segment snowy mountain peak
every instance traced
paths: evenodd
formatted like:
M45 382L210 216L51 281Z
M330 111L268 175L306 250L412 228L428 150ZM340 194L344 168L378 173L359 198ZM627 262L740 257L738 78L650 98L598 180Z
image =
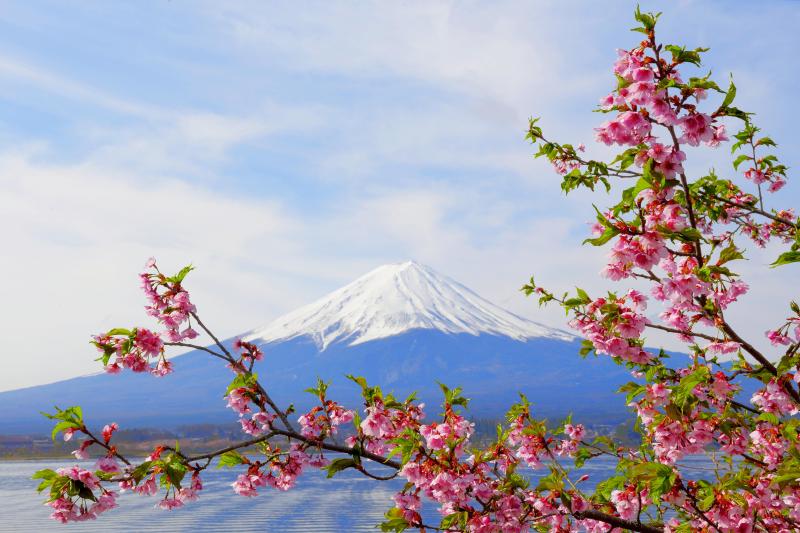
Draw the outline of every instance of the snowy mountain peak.
M335 342L344 342L354 345L399 334L414 329L432 329L448 333L489 334L509 337L519 340L542 337L572 340L572 335L531 321L498 307L457 282L414 260L381 266L345 286L310 304L293 311L246 335L245 339L263 342L281 341L304 336L310 336L321 350Z

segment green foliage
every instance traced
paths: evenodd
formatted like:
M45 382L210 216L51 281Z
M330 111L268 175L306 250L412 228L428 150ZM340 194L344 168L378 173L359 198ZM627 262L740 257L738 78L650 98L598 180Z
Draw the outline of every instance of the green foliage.
M228 386L225 392L224 396L228 396L234 389L243 388L251 389L255 387L258 381L258 373L243 373L237 375Z
M600 503L605 503L610 501L612 491L623 489L628 480L627 476L613 476L601 482L596 486L595 493L596 498L598 499Z
M575 454L574 459L574 464L577 469L583 467L587 460L592 459L595 455L587 448L579 448Z
M63 410L59 409L57 406L53 406L56 412L52 415L41 411L42 415L52 420L60 420L53 428L51 438L52 436L53 441L58 433L68 429L79 429L83 427L82 409L78 406L73 406Z
M656 499L670 490L676 481L677 477L670 466L659 463L650 462L636 464L630 467L627 472L628 477L632 480L636 480L642 486L647 488L650 496Z
M321 399L325 397L327 389L328 389L329 383L325 382L319 377L317 380L317 386L315 387L305 389L304 391L314 395Z
M217 466L218 470L220 468L226 467L230 468L242 464L248 464L249 460L238 452L234 450L231 450L220 455Z
M394 507L385 513L386 520L379 525L381 532L391 532L398 533L403 531L409 527L408 522L403 517L403 511L398 508Z
M191 264L183 268L176 274L170 277L166 278L167 282L179 284L183 281L187 274L195 268Z
M680 408L684 408L691 403L696 401L693 391L697 385L708 381L710 377L710 370L705 366L700 366L697 369L683 377L678 384L673 390L671 397L673 402Z
M187 471L187 468L182 458L176 453L171 453L166 458L161 460L158 462L162 469L163 475L161 480L163 485L165 480L171 485L179 489L181 488L181 483Z
M708 48L697 48L693 50L688 50L684 47L673 45L665 45L664 49L672 54L672 59L674 64L689 63L700 66L701 62L701 58L700 54L708 51Z
M459 511L446 516L441 520L439 527L444 530L452 530L461 531L465 530L468 517L468 513L465 511Z
M420 438L419 433L409 428L405 428L398 437L394 438L390 442L396 445L390 452L389 457L400 455L403 464L407 463L411 458L414 452L418 450L420 445Z
M347 458L338 458L333 460L325 469L327 472L327 478L331 478L337 473L341 471L346 469L355 467L358 463L355 458L349 457Z
M654 29L661 12L657 13L648 12L642 13L638 4L634 16L636 21L642 24L642 26L634 28L631 30L647 34Z
M770 265L773 268L791 263L800 262L800 250L792 250L780 254L778 258Z
M59 477L57 473L50 469L43 469L39 470L33 474L32 479L40 479L42 480L36 490L40 493L50 487L51 487L55 479Z
M453 407L458 406L466 408L468 404L469 400L461 395L462 391L462 387L457 387L453 389L448 388L447 386L437 381L444 395L445 400L444 401L445 405Z

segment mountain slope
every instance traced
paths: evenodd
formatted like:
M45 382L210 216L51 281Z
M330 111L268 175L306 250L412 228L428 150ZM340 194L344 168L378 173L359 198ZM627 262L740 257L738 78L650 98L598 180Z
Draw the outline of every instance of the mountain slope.
M277 319L272 322L245 335L246 340L268 343L309 336L322 351L335 342L346 342L351 346L417 329L439 330L446 333L489 334L504 336L519 340L541 337L572 340L574 336L520 317L497 306L462 285L430 268L412 261L379 267L351 283L310 304Z
M350 406L359 406L359 387L345 378L346 374L362 375L375 384L402 397L416 390L429 407L427 412L436 414L441 397L437 381L465 389L473 416L500 417L521 392L527 394L539 416L559 417L571 412L599 421L619 421L625 417L624 399L612 392L630 379L629 373L606 357L583 360L577 356L579 342L570 334L536 323L503 310L458 283L420 264L408 262L381 267L323 298L242 336L263 346L266 358L255 367L273 398L284 406L292 403L300 410L313 406L314 398L303 391L319 377L331 382L330 396ZM127 427L163 427L194 423L234 421L236 417L226 407L222 395L232 376L220 361L199 350L173 358L175 373L162 379L126 372L117 376L99 374L0 394L0 433L26 433L44 431L51 423L37 413L58 406L82 405L88 421L99 424L115 421Z

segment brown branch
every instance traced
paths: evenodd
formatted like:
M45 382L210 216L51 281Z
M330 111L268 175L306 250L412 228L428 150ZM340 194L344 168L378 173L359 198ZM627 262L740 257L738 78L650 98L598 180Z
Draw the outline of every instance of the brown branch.
M177 346L191 348L203 351L223 360L228 361L228 359L222 355L206 347L201 346L188 343L178 342L164 342L163 344L167 346Z
M278 434L316 446L326 450L352 455L356 455L370 460L399 470L402 466L401 464L388 458L360 449L348 447L332 443L310 439L292 431L286 431L278 429L272 429L274 433Z
M626 520L597 510L590 509L585 511L572 513L578 520L589 519L603 522L612 526L633 531L645 533L663 533L664 530L662 524L654 525L644 524L640 522L630 520Z
M206 459L212 459L227 452L236 450L241 448L245 448L264 441L275 435L274 431L256 438L245 441L205 454L185 458L187 462L191 462Z
M364 468L363 465L356 465L355 469L370 478L381 481L385 481L393 479L399 474L399 470L396 470L393 474L386 476L379 476L371 473Z
M788 219L774 215L762 209L752 206L740 204L720 196L714 194L710 194L710 197L714 199L737 208L748 210L749 212L761 215L774 221L794 227L797 223Z
M692 197L689 189L688 180L684 172L681 172L680 175L682 188L683 188L690 224L692 228L697 229L697 224L694 212ZM694 245L696 258L698 261L698 267L702 267L703 261L702 251L700 242L695 242ZM675 150L680 150L680 145L673 125L667 128L673 141L673 146Z
M80 429L82 431L87 435L96 443L107 450L107 451L111 452L127 465L131 465L130 461L117 451L116 448L113 449L107 444L102 440L98 439L95 435L91 433L84 424Z
M733 407L745 410L757 415L761 415L761 411L758 410L746 405L736 401L732 400L728 401Z
M197 322L200 327L213 339L215 343L222 351L227 357L230 362L233 362L233 358L231 354L227 349L202 321L200 319L196 312L192 312L191 315Z
M690 331L673 328L656 324L649 323L645 325L647 327L673 333L697 337L716 342L720 340L710 335Z
M267 440L273 436L280 435L296 440L330 451L351 455L355 455L388 466L397 470L401 468L401 464L388 458L363 450L356 448L352 448L333 443L323 441L313 440L293 431L289 431L278 429L273 429L268 433L256 438L243 441L215 451L199 455L185 458L187 462L191 462L206 459L211 459L224 453L251 446Z

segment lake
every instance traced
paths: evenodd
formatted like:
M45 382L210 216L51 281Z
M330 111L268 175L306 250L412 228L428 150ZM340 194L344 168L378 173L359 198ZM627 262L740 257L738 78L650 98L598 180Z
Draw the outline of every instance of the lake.
M392 506L391 496L404 485L403 480L375 481L352 471L345 471L328 480L323 472L310 470L302 476L294 489L284 492L264 487L257 498L248 498L236 495L230 485L241 470L210 469L203 474L204 489L199 500L177 510L167 511L153 508L158 496L149 497L125 492L118 499L119 507L93 521L63 525L49 519L50 509L42 504L44 497L34 491L39 482L29 478L37 470L75 464L67 460L0 461L0 499L3 509L0 531L18 532L41 531L115 531L168 532L179 531L290 532L375 532L375 526L382 521L383 513ZM612 472L614 464L610 460L598 458L588 463L580 472L591 474L587 489ZM706 457L685 458L683 463L690 464L695 472L703 474L709 463ZM437 523L435 507L429 503L426 515ZM531 474L534 479L548 472L543 470ZM93 463L78 463L91 469Z

